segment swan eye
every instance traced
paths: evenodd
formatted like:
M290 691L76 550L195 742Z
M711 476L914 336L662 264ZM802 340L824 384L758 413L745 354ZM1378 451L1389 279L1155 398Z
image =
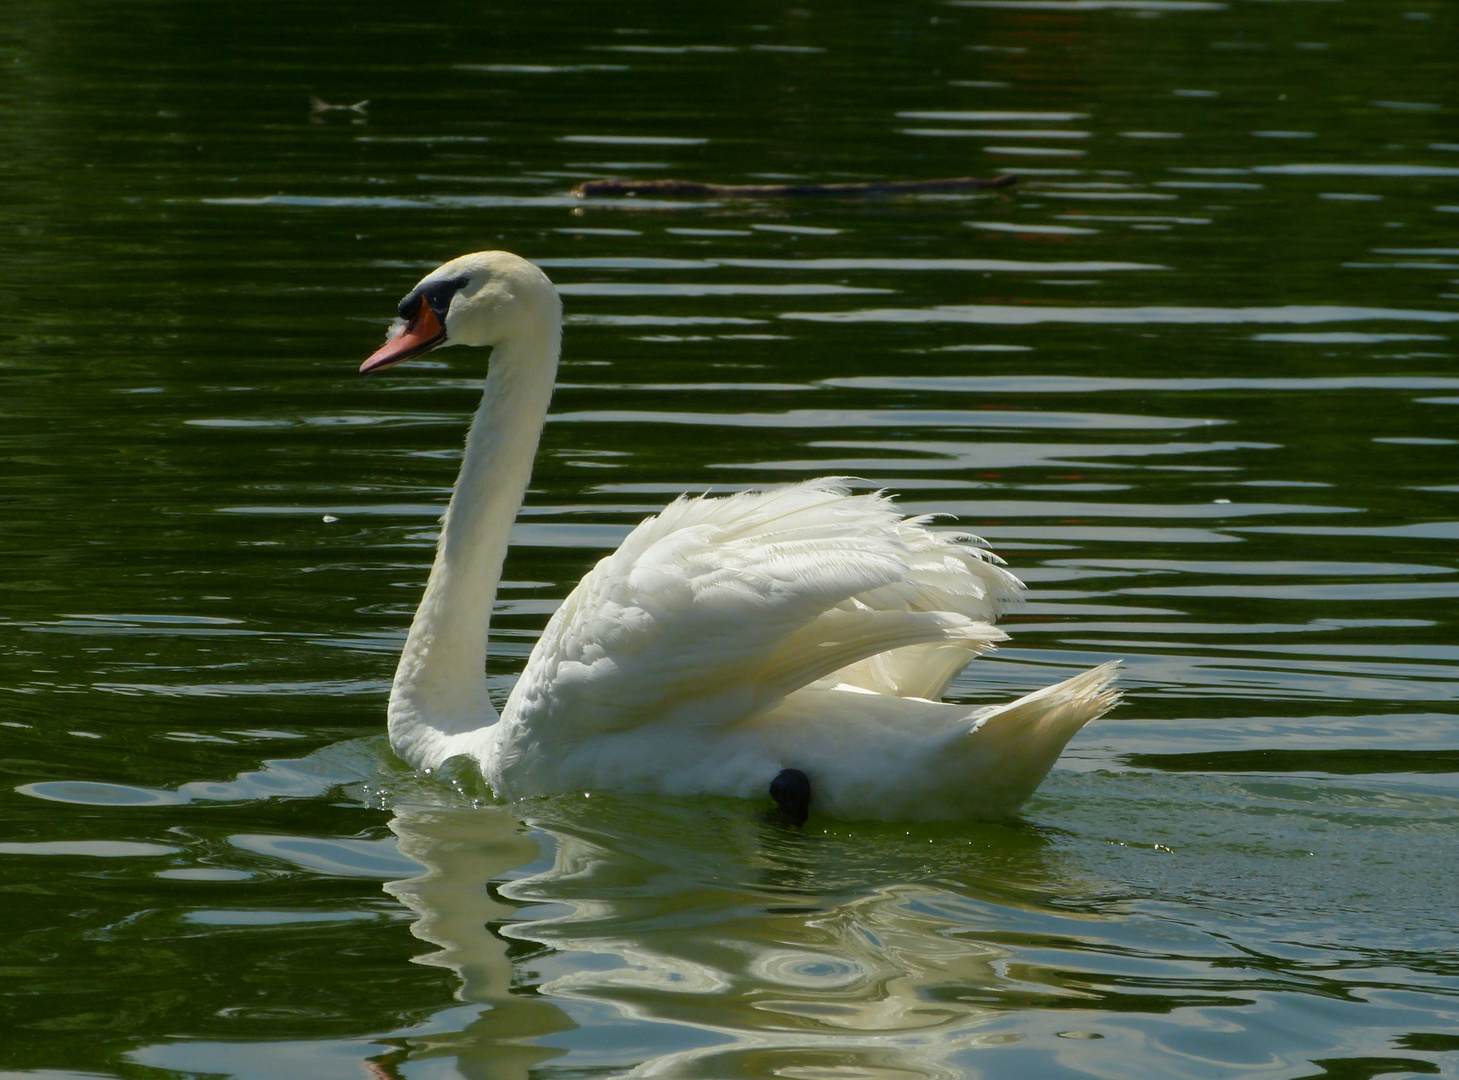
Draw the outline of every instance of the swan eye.
M453 296L468 283L469 278L465 275L456 278L426 283L418 287L401 300L398 310L400 317L408 322L415 318L423 299L428 303L439 319L443 321Z

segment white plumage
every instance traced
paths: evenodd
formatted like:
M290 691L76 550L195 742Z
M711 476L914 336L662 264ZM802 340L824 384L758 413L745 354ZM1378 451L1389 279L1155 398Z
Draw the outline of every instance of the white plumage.
M1033 792L1073 733L1116 703L1111 663L1003 706L977 708L938 700L966 663L1007 635L991 625L1023 585L972 537L903 515L881 494L851 495L836 478L717 498L681 498L634 529L616 552L599 561L553 615L499 717L487 697L484 671L488 625L509 531L523 497L555 376L560 340L560 300L539 268L505 252L485 252L456 259L428 275L400 304L404 324L362 367L369 372L444 344L492 345L495 351L430 578L397 671L389 708L392 745L412 765L429 769L458 754L473 755L496 793L505 799L580 789L762 797L782 769L799 769L810 779L813 812L848 818L933 819L1008 816Z

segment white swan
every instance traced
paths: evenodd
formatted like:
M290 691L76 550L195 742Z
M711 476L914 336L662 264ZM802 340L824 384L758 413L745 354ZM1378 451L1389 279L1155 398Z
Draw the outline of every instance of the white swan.
M491 611L514 518L522 502L554 384L561 338L561 302L553 285L537 266L506 252L480 252L455 259L426 276L399 304L400 322L360 370L374 372L436 347L493 346L483 399L473 421L431 572L395 674L388 712L391 746L414 767L429 769L458 754L474 757L497 796L510 799L570 790L765 797L768 787L792 821L812 812L845 818L919 820L1009 816L1035 790L1073 733L1116 703L1114 661L1000 707L971 707L938 700L969 660L1007 636L990 625L1023 585L966 535L903 516L882 495L850 495L832 478L721 498L681 498L635 528L616 552L597 563L553 615L499 717L489 699L484 671Z

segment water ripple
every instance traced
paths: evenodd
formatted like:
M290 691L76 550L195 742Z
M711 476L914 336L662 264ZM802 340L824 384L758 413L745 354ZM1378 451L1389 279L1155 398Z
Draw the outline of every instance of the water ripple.
M949 322L991 325L1030 325L1043 323L1100 324L1108 325L1131 324L1221 325L1257 323L1306 324L1353 321L1459 322L1459 311L1352 307L1332 305L1300 305L1234 308L1155 306L1125 307L1089 307L982 305L942 305L929 308L875 309L838 312L786 312L779 315L781 319L821 322L885 322L904 323Z
M715 296L798 296L880 294L893 293L893 289L849 286L836 284L767 284L653 283L609 282L558 284L558 292L568 296L601 296L624 297L657 296L692 297Z
M943 392L990 393L1088 393L1121 392L1196 393L1212 391L1247 390L1309 392L1323 390L1436 390L1459 389L1459 378L1436 376L1343 376L1227 378L1122 377L1013 375L1007 376L913 376L844 377L824 380L824 385L866 389L929 390Z

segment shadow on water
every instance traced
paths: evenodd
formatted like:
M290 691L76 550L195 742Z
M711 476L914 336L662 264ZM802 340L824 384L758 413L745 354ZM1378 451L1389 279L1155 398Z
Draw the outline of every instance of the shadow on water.
M760 812L757 803L711 799L676 800L593 795L589 798L561 797L523 805L533 824L584 850L601 849L613 862L630 857L642 868L662 867L712 885L760 890L773 897L831 898L896 883L951 882L987 903L1059 907L1078 889L1072 887L1053 840L1058 830L1021 821L1003 823L913 824L838 821L813 816L804 827L791 826Z

